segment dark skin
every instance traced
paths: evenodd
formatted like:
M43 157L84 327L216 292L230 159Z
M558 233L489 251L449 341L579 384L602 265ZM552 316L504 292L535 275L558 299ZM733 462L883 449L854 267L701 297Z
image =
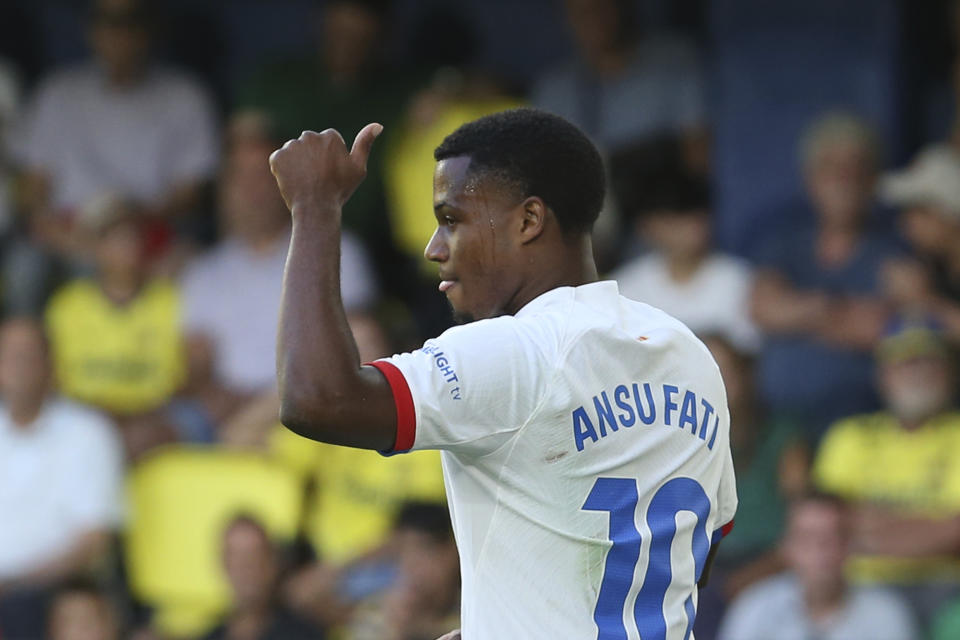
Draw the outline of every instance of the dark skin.
M342 207L365 177L368 155L383 126L373 123L361 130L349 151L338 131L306 132L270 155L270 166L294 221L284 279L277 349L278 386L283 424L302 436L333 444L388 451L395 444L397 421L392 391L383 375L374 367L362 366L342 303L340 287L340 236ZM425 251L425 258L438 264L441 286L457 316L476 320L514 313L543 293L562 286L577 286L598 280L589 232L573 236L563 233L553 212L540 197L519 194L516 188L481 171L471 171L471 158L464 156L438 161L434 179L434 211L438 226ZM443 640L459 639L459 632L451 632Z

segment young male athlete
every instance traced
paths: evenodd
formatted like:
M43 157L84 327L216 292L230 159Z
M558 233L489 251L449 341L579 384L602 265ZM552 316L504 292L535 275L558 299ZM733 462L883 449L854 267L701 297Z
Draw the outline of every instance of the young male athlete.
M473 321L449 330L416 351L361 366L342 308L339 285L340 211L364 176L368 154L382 126L371 123L359 133L350 152L337 131L307 132L271 155L271 167L294 219L279 329L278 374L284 424L301 435L321 441L392 452L441 448L450 509L462 563L462 633L465 640L586 639L686 640L695 619L697 584L704 574L710 551L732 522L736 503L725 394L718 369L705 347L685 326L655 308L620 297L615 282L598 282L589 237L604 198L604 172L598 151L576 127L554 115L522 108L481 118L456 130L435 150L434 211L438 226L424 254L439 267L440 286L457 314Z

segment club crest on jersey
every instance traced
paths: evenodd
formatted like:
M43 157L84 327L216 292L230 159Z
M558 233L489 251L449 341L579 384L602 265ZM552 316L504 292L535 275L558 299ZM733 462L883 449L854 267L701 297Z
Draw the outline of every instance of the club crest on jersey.
M588 441L594 443L621 429L630 429L639 423L648 426L656 424L675 427L685 430L706 443L709 450L713 448L719 424L719 416L711 403L691 390L682 390L676 385L665 384L655 388L649 383L631 383L618 385L611 391L604 390L592 397L592 403L579 407L572 412L572 422L575 444L578 451L583 451Z

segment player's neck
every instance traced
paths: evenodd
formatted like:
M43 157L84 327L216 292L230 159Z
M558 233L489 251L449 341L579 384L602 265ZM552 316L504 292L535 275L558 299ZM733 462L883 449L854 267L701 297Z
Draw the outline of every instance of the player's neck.
M506 312L513 315L530 302L541 295L556 288L568 286L574 287L598 281L598 275L592 252L592 243L589 235L565 244L565 251L552 251L546 255L542 255L532 261L531 266L534 270L527 278L507 306Z

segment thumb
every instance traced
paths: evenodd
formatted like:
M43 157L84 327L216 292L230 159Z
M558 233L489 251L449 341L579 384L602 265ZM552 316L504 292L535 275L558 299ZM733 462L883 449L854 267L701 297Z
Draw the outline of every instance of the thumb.
M378 123L369 123L357 134L350 153L351 158L362 168L366 168L367 162L374 140L379 136L383 129L382 125Z

